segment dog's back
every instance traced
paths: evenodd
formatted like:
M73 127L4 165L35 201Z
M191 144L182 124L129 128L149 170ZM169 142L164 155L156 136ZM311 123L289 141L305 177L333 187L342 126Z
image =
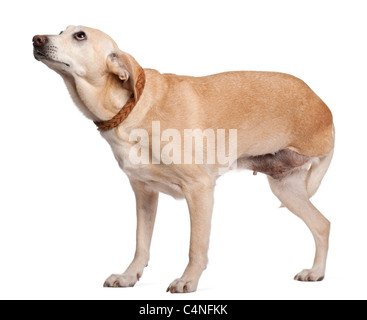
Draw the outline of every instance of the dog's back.
M153 83L159 83L159 87L152 88L152 94L160 100L155 102L160 106L153 109L149 119L155 118L162 119L162 114L166 124L161 121L163 126L170 128L210 128L236 128L238 132L239 155L250 156L272 153L287 148L310 157L317 157L325 155L333 148L333 120L331 112L324 102L301 80L293 76L281 73L244 71L240 72L229 72L202 77L181 76L170 74L161 74L152 70L147 70L148 79L152 76Z

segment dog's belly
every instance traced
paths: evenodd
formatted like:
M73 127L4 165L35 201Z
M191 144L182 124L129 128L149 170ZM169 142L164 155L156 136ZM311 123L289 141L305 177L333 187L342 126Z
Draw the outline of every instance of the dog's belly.
M312 158L298 153L289 149L284 149L272 154L268 154L244 158L238 160L238 167L241 168L253 170L255 175L259 172L263 173L275 179L280 179L280 180L288 175L295 169L304 165L308 163Z
M136 164L132 163L129 154L132 144L119 138L111 132L102 134L110 144L115 157L118 162L120 167L128 176L132 180L138 180L144 182L149 189L167 194L177 199L184 199L184 194L179 183L175 183L176 178L172 177L173 172L168 171L161 168L164 164L153 165L149 163L145 164L141 163ZM253 170L255 175L259 172L263 173L275 179L281 180L297 168L307 165L314 158L301 154L289 149L283 149L276 152L263 155L253 156L241 158L237 159L237 169L244 169ZM218 176L211 173L212 176L215 180Z

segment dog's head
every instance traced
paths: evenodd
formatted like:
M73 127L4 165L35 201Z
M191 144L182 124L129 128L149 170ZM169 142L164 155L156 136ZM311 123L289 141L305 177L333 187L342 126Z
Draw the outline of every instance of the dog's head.
M140 67L133 57L120 50L112 38L98 30L81 26L70 26L58 35L37 35L33 37L34 56L37 60L41 61L64 78L73 97L76 93L80 101L94 114L97 107L92 105L94 100L109 99L106 95L106 91L112 91L123 88L135 94L135 85ZM97 118L102 118L98 114ZM80 106L81 103L76 103Z

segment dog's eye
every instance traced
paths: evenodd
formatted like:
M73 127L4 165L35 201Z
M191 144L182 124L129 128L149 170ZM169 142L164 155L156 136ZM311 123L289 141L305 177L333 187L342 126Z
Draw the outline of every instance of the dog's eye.
M64 32L62 31L58 34L60 35Z
M83 32L78 32L74 34L74 38L79 41L82 41L87 39L87 37L85 33Z

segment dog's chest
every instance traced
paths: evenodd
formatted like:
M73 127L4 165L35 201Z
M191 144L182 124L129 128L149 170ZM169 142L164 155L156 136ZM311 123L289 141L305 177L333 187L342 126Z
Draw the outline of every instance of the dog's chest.
M150 189L170 195L177 199L180 199L184 197L181 187L179 185L169 181L167 177L163 179L157 179L156 174L153 176L152 169L153 164L148 163L144 163L144 161L136 161L135 157L136 153L134 149L136 146L136 142L131 142L126 135L126 140L124 134L117 136L113 129L108 131L101 132L102 136L107 140L120 167L131 179L143 181ZM154 172L157 173L157 167Z
M101 134L107 141L110 145L114 155L121 169L129 176L139 177L142 180L149 180L151 177L150 172L149 165L141 163L142 162L132 161L132 148L137 143L129 141L128 135L125 140L123 135L117 136L114 130L108 130L110 131L101 132Z

